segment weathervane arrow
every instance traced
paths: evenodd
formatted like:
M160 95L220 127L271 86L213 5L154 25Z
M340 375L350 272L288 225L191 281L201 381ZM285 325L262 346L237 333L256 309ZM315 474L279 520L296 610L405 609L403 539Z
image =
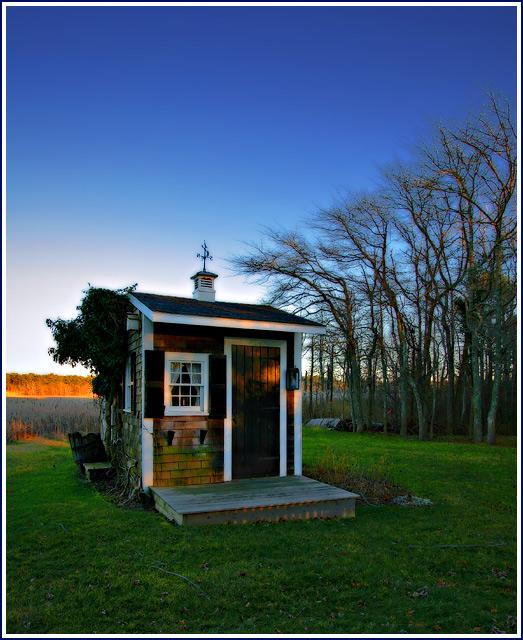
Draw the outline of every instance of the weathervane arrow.
M204 251L202 254L200 253L197 254L197 257L203 260L203 271L206 271L206 259L213 260L213 257L211 256L206 244L205 240L204 243L200 246L202 247Z

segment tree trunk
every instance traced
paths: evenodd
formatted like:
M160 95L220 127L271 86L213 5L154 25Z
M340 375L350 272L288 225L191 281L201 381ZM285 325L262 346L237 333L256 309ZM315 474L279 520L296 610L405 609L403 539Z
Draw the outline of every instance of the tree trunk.
M319 351L319 362L320 384L320 392L321 402L324 398L325 385L324 366L324 343L323 336L320 336Z
M445 337L445 346L447 361L448 387L447 390L447 416L446 433L451 436L454 432L455 408L454 401L455 403L455 366L454 345L450 328L446 318L442 321L442 325Z
M436 410L437 398L437 393L440 388L441 379L439 379L438 370L439 372L439 359L436 348L436 344L434 341L433 350L432 364L433 368L433 375L428 377L432 379L432 383L431 387L432 395L431 393L432 401L430 426L429 435L431 441L434 437L434 426Z
M330 388L330 399L331 411L332 409L333 402L334 380L334 344L332 344L331 347L330 362L329 379L328 383Z
M426 423L424 413L423 402L416 384L414 380L409 375L408 382L412 389L416 405L418 417L419 429L419 440L427 440L426 427Z
M345 353L345 355L343 365L343 374L344 374L342 378L343 382L342 401L342 410L341 419L344 420L345 416L345 399L347 383L347 357Z
M309 385L309 409L310 417L312 418L314 417L313 412L313 388L314 366L314 342L311 341L311 369Z
M368 394L367 421L368 427L372 425L373 419L375 388L375 379L376 377L374 373L375 369L374 363L373 363L379 339L379 335L373 324L372 330L373 332L373 339L371 347L367 355L367 382ZM374 313L372 313L372 321L374 324Z
M352 380L353 376L351 360L347 351L347 370L346 368L347 376L347 383L349 394L350 410L351 416L352 428L355 433L356 430L356 424L354 406L354 397Z
M388 390L387 367L386 356L384 347L381 351L382 366L383 386L383 419L382 417L384 433L386 436L388 433L388 421L387 404Z
M483 442L481 406L482 395L481 392L481 383L478 338L476 331L473 331L471 341L471 348L470 352L471 356L472 380L472 397L471 404L473 436L475 442Z
M408 422L407 407L408 407L407 400L407 386L408 380L406 346L405 342L400 342L400 435L405 438L408 434L407 426Z
M353 421L355 425L357 433L363 433L364 429L362 409L361 392L360 373L356 353L349 351L349 358L351 370L351 382L353 409Z
M495 444L496 436L496 420L498 408L502 365L502 336L501 336L503 316L502 307L501 284L501 239L498 233L496 252L496 271L495 294L495 332L493 360L494 378L492 386L491 401L487 419L487 440L488 444Z

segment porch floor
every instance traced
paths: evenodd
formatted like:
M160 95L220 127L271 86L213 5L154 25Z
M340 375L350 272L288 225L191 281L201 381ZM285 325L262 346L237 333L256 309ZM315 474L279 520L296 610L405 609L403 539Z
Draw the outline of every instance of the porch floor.
M156 508L169 519L181 525L217 523L242 523L254 521L270 521L282 519L305 519L327 517L354 517L354 504L358 495L311 479L304 476L258 478L219 483L187 486L151 487Z

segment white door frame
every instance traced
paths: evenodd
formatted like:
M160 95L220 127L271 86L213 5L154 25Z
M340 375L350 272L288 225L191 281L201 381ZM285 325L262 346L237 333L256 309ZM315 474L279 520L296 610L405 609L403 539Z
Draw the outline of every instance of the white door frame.
M276 347L280 349L280 455L279 476L287 476L287 400L286 381L287 359L287 344L285 340L273 340L254 338L224 338L224 351L226 358L226 416L224 422L224 481L232 481L232 345L258 346L265 347Z
M294 397L294 475L302 475L302 390L300 385L300 389L292 392ZM299 368L299 379L301 383L302 336L302 334L295 332L294 335L294 366Z

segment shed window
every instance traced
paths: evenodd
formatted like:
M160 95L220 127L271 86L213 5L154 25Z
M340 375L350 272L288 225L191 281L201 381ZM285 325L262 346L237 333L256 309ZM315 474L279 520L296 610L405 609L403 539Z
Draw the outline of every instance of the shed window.
M208 355L204 354L170 353L166 353L165 414L169 415L203 413L208 413Z
M125 379L124 410L127 412L135 412L136 397L135 394L136 388L135 384L136 376L136 358L135 353L128 354L126 364Z

